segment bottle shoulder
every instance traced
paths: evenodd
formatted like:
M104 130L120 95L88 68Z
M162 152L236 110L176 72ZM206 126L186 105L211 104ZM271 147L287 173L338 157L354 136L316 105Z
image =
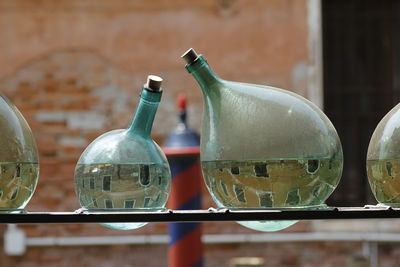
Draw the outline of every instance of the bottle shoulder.
M338 152L341 145L335 129L325 114L315 105L303 97L289 91L273 87L234 82L225 82L219 98L206 103L202 135L202 151L211 151L209 155L217 155L221 159L233 155L237 158L261 158L266 156L272 158L289 158L294 156L303 157L328 157ZM215 151L216 146L219 150Z
M109 162L118 163L162 163L166 162L165 156L159 146L150 138L145 138L139 135L134 135L124 129L119 129L108 132L98 137L88 146L82 154L78 162L81 164L88 164Z
M367 159L370 160L394 159L398 159L400 154L400 114L400 104L398 104L390 110L382 119L378 124L372 135L369 145L367 155Z

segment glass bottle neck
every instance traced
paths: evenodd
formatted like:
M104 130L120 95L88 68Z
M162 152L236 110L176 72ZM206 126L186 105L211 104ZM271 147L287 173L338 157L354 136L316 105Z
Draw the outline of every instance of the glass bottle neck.
M197 60L190 64L186 66L188 72L192 74L193 76L197 81L201 87L202 91L206 94L209 93L210 88L214 85L218 83L221 83L221 79L216 75L208 64L206 60L203 56L200 55L197 59Z
M138 105L137 106L135 114L130 126L127 131L131 134L138 135L145 138L149 138L151 134L151 131L153 123L158 106L161 99L162 91L156 92L150 91L143 87Z

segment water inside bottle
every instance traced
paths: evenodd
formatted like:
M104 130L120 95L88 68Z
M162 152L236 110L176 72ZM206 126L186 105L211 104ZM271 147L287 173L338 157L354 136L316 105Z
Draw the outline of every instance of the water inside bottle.
M39 171L39 167L38 163L22 162L0 162L0 211L14 210L23 209L28 202L32 196L36 187L38 179Z
M233 161L210 161L202 162L202 168L207 187L218 206L221 207L244 209L297 208L302 207L306 208L313 207L317 207L323 204L335 188L341 176L342 164L342 160L326 159L319 159L276 159ZM288 227L297 221L284 221L250 222L239 222L239 223L250 228L263 231L275 231Z
M396 207L400 207L400 159L387 159L383 160L367 160L367 170L368 176L372 191L378 201L383 204Z
M106 163L102 164L78 164L75 171L75 179L77 194L80 200L81 206L89 210L111 210L142 211L158 209L163 209L167 200L170 188L169 181L169 168L167 164L153 164L143 163L127 164L123 163L115 164ZM146 223L105 223L101 224L111 228L123 230L139 228Z

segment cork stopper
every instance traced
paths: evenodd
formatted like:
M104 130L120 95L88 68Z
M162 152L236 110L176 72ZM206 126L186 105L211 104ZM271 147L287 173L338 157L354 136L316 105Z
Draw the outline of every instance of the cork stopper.
M187 64L190 64L197 60L198 56L198 55L193 48L191 48L185 52L181 57L185 60Z
M147 78L147 83L143 86L151 91L157 92L161 91L161 84L163 80L161 77L154 75L149 75Z

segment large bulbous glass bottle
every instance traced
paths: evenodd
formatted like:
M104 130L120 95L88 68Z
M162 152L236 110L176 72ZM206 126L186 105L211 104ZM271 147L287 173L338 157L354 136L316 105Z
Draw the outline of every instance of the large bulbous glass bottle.
M0 139L0 212L10 212L19 210L24 208L31 198L35 190L38 181L39 173L38 152L37 147L30 128L23 116L15 106L5 97L0 94L0 130L1 128Z
M367 173L371 189L377 201L382 204L400 208L400 104L398 104L379 122L371 138L368 149L367 156Z
M277 88L222 80L213 72L204 57L195 53L192 48L182 56L187 63L186 67L200 85L204 96L204 111L201 138L201 161L203 174L207 187L218 207L246 209L273 209L316 208L321 207L337 185L342 174L343 158L341 144L335 129L329 120L317 106L297 94ZM293 224L297 221L276 221L254 222L238 222L252 229L263 231L277 231Z
M138 211L155 212L164 209L170 190L171 175L167 160L161 149L151 138L151 130L158 105L161 99L162 91L160 86L162 79L157 76L150 75L147 82L144 86L132 123L128 129L113 130L102 135L92 142L85 150L79 160L75 169L75 187L81 206L90 211ZM102 225L112 228L122 230L136 229L147 223L103 223Z

